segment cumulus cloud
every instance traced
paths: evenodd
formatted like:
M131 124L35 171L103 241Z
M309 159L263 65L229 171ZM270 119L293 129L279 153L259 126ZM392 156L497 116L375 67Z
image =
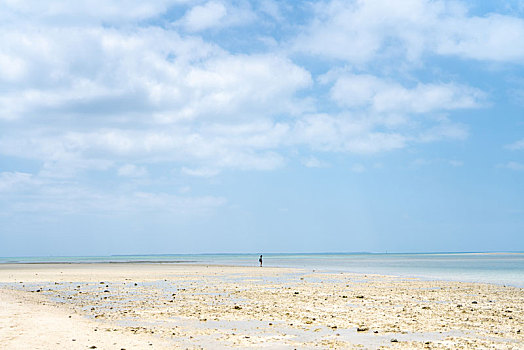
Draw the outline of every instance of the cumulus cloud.
M231 55L212 45L193 38L182 38L176 32L155 28L147 28L129 32L100 28L87 30L75 28L66 30L56 29L11 29L4 32L0 55L18 67L12 70L10 66L4 69L15 72L4 77L12 88L0 97L1 118L12 119L38 114L40 119L57 116L86 115L116 122L130 119L136 122L144 121L144 114L157 121L166 122L191 118L216 116L235 118L266 114L270 106L272 113L298 113L301 109L293 98L295 93L311 84L310 74L284 57L275 55Z
M524 20L520 18L496 14L491 14L484 17L454 18L447 18L442 24L442 29L439 31L434 50L437 54L446 55L454 55L468 59L521 63L524 58Z
M0 17L3 23L26 21L31 22L51 23L56 26L84 25L97 24L105 22L118 23L116 24L138 21L161 15L170 7L176 5L185 3L191 0L159 0L152 2L146 2L139 0L80 0L73 2L66 2L59 0L49 0L44 2L36 0L29 0L27 1L3 1L0 5Z
M291 149L299 149L305 167L326 166L307 152L334 152L368 154L395 151L415 144L445 139L462 140L468 136L468 126L454 121L450 114L457 110L484 106L488 94L453 77L420 80L408 70L406 74L389 74L387 69L373 69L382 63L391 68L398 61L413 63L433 54L488 61L518 62L522 57L522 19L491 14L480 17L470 15L467 9L452 2L414 0L399 2L384 1L318 2L303 23L289 15L293 6L269 1L254 4L215 0L204 2L164 0L147 3L131 0L65 2L52 0L23 2L10 1L0 4L0 141L0 155L32 160L40 166L31 174L7 170L0 177L1 190L30 188L46 199L55 199L66 206L75 200L84 204L98 199L88 196L89 192L98 193L100 201L112 202L96 191L83 187L83 176L90 172L102 172L106 177L119 176L118 182L138 182L138 177L156 178L148 169L152 165L176 170L174 176L213 177L225 169L266 171L286 166ZM167 194L147 195L147 191L136 189L130 197L114 192L115 203L143 201L167 206L169 202L185 203ZM76 183L71 196L59 192L54 182ZM274 45L259 47L252 43L260 37L268 37ZM328 69L316 61L317 55L329 60ZM41 192L45 187L57 193L56 197ZM249 31L242 31L241 25L252 25ZM229 35L220 36L220 29L226 29ZM286 47L290 41L294 47L290 52ZM504 31L510 34L496 40Z
M483 16L470 16L467 9L461 2L447 1L413 0L398 2L383 0L365 1L361 0L347 1L333 0L326 3L322 2L315 5L316 13L306 32L295 41L295 48L300 51L361 64L369 62L373 59L384 56L401 57L411 61L419 60L424 53L458 57L466 59L521 63L524 57L524 19L506 15L490 14Z
M428 84L418 83L410 89L396 82L384 80L370 75L346 75L338 78L330 91L331 98L340 105L351 108L370 108L376 112L382 113L386 112L419 113L425 113L437 111L479 107L486 94L477 89L452 83L444 84Z
M181 21L186 29L192 31L198 31L214 27L220 24L221 20L227 15L227 11L226 7L221 2L211 1L203 5L199 5L192 8L188 11Z
M186 31L193 32L198 32L210 29L218 29L246 24L252 21L256 20L256 16L249 6L239 6L232 3L216 1L210 1L201 5L197 5L189 9L182 18L175 23L175 25L181 25Z
M302 143L308 145L315 150L360 153L358 154L374 153L382 151L388 151L404 147L407 140L405 136L394 132L383 132L375 131L376 123L369 118L353 118L349 115L342 115L334 116L322 114L310 115L302 119L295 124L293 130L293 142Z
M40 15L29 8L11 3L6 11L15 17L21 12L33 18L38 25L20 27L9 21L1 25L0 65L7 74L0 74L3 83L10 87L0 95L0 119L28 126L0 135L0 152L7 155L35 159L43 162L42 174L67 177L88 169L106 170L118 163L175 162L188 169L274 169L286 163L280 151L284 147L300 145L315 150L342 152L373 153L403 148L413 140L429 141L447 137L462 138L468 134L456 124L431 123L413 128L408 115L477 107L481 105L483 94L480 90L455 83L416 83L409 86L370 74L344 74L322 83L331 85L330 96L339 108L335 113L324 113L307 91L315 87L312 74L281 53L232 53L197 36L184 36L175 29L156 26L102 26L95 22L79 25L74 22L56 24L45 19L60 15L71 19L82 12L83 1L74 6L59 4ZM192 25L194 30L208 28L235 11L229 2L210 1L188 8L183 20ZM139 2L128 1L130 20L158 17L177 2L169 1L140 6ZM381 11L378 3L357 3L352 10L332 1L317 17L318 25L329 20L336 10L369 12ZM97 19L117 24L112 8L123 5L115 2L103 5ZM402 7L392 12L393 25L410 14L411 10ZM273 2L266 2L261 6L278 18L279 8ZM145 172L125 167L116 171L120 175ZM429 5L414 1L411 6L422 6L421 11ZM399 129L399 125L409 125L406 130Z

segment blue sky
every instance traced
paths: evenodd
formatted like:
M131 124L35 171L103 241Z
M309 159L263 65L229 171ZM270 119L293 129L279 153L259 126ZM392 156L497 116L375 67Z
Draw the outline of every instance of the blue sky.
M68 2L52 1L5 1L0 4L0 256L35 255L84 255L217 252L322 252L523 251L524 243L524 6L521 1L468 1L387 0L286 2L272 1L97 0Z

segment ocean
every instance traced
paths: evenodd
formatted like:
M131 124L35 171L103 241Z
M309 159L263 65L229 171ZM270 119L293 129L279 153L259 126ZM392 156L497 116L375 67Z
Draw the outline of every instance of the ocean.
M480 282L514 286L524 288L524 253L412 253L408 254L362 253L286 254L282 253L264 254L264 266L277 267L289 267L320 271L391 275L405 277L414 277L430 280L443 280L473 282ZM102 256L84 256L68 257L64 256L42 257L0 257L0 263L103 263L137 263L141 262L150 263L178 263L250 266L258 266L258 254L167 254L165 255L124 255Z

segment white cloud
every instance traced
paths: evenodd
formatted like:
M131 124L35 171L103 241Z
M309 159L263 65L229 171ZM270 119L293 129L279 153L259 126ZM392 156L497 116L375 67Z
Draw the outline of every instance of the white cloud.
M18 1L9 0L0 2L0 18L5 23L25 21L32 22L51 23L54 25L80 25L97 24L105 22L120 23L139 21L149 18L158 16L164 13L168 8L172 6L189 2L188 0L158 0L151 2L145 2L141 0L79 0L72 2L57 0L49 0L45 1L33 0Z
M223 3L214 1L210 1L203 5L199 5L192 8L187 12L181 21L187 30L192 31L198 31L207 29L213 27L218 26L227 14L227 10Z
M498 60L476 51L475 42L481 40L471 31L480 29L487 37L505 28L519 33L520 20L509 21L505 16L470 17L464 9L439 2L416 0L401 2L366 1L318 3L308 32L295 42L300 50L346 62L330 61L330 66L342 66L348 62L361 65L332 69L319 79L292 59L277 35L273 39L276 45L260 50L204 40L211 33L204 30L244 24L256 17L248 3L240 2L214 1L185 4L168 0L146 3L136 0L51 2L3 2L0 6L0 83L4 88L0 94L0 155L36 160L42 166L33 174L3 173L0 186L5 189L79 181L89 171L105 172L105 176L121 175L120 182L139 182L124 179L149 175L147 169L153 163L180 170L185 175L205 177L215 176L225 169L246 170L272 170L286 165L286 150L300 148L304 166L312 167L327 166L324 162L306 154L308 150L368 154L398 150L415 143L467 138L467 127L444 117L435 119L435 114L482 106L485 96L481 90L453 82L422 83L409 76L399 82L383 71L366 70L365 64L400 56L414 61L428 52L489 60ZM266 14L262 36L271 36L271 18L280 21L290 6L272 1L252 5ZM504 48L505 52L491 53L505 60L516 61L520 54L517 48ZM168 9L175 8L186 13L177 20ZM455 35L461 20L466 22L466 32ZM89 190L81 187L77 195L81 203ZM136 200L114 192L115 201ZM451 23L448 32L442 30L442 23ZM325 87L331 99L321 96ZM460 51L468 47L470 57Z
M0 135L0 153L43 161L46 175L69 177L88 167L107 169L116 161L125 163L174 161L186 162L188 167L272 169L283 164L283 158L273 151L280 144L288 126L284 123L274 125L270 119L279 115L296 116L313 107L307 99L297 98L297 92L312 85L310 74L287 58L277 54L234 55L194 37L182 37L172 30L151 27L128 30L98 27L61 29L51 26L16 28L0 26L0 35L3 39L0 54L4 61L19 62L11 75L0 75L0 80L11 87L0 95L0 119L28 126Z
M339 105L351 108L370 108L377 113L392 113L396 112L407 113L425 113L437 111L479 107L486 94L477 89L451 83L445 84L425 84L419 83L411 88L407 88L396 82L384 80L370 75L344 75L337 79L330 92L331 96Z
M179 193L184 194L189 193L191 191L191 187L189 186L183 186L178 189L178 190Z
M462 161L450 159L439 159L441 158L433 159L419 158L413 161L413 165L420 166L425 166L435 164L443 164L448 165L454 167L459 167L463 166L464 163Z
M329 115L320 114L307 116L296 122L292 132L292 141L310 146L313 150L344 152L349 152L363 154L394 150L405 146L407 140L405 136L395 132L387 132L375 131L376 123L370 118L354 118L349 115L331 116Z
M125 164L118 169L118 174L119 176L128 177L143 177L147 175L147 169L144 167L140 167L133 164Z
M181 170L182 173L187 175L199 177L211 177L215 176L219 173L219 169L200 168L196 168L196 169L184 167Z
M222 117L240 117L267 116L269 111L273 114L281 113L298 114L309 108L306 101L301 105L302 101L294 99L293 95L299 90L309 87L311 83L310 74L305 70L295 65L289 60L281 57L270 55L237 55L207 61L204 67L191 69L187 76L187 87L194 92L197 98L194 104L188 106L193 110L201 110L201 113L214 114L221 112Z
M506 146L507 149L514 150L524 150L524 138Z
M361 64L383 57L401 57L411 61L417 61L425 53L459 57L469 59L520 63L524 58L524 21L520 18L496 14L490 14L482 17L469 15L467 9L460 2L446 1L412 0L398 2L386 0L362 0L346 1L335 0L316 4L316 14L306 33L299 37L295 44L296 50Z
M280 22L284 19L280 6L282 4L278 2L273 0L261 0L263 1L258 1L259 7L262 12L268 15L276 20Z
M9 215L20 213L45 213L50 212L61 215L78 214L86 215L90 214L105 215L141 213L149 212L154 214L187 215L205 215L222 206L227 202L225 198L216 196L188 196L189 187L185 186L180 191L181 195L176 195L159 191L153 192L140 190L129 184L125 184L109 189L103 189L82 185L76 180L65 180L27 173L15 172L1 172L0 177L0 205L4 214Z
M5 192L19 190L30 185L33 185L39 182L35 180L32 174L19 172L0 172L0 192Z
M30 200L20 197L11 199L10 209L13 213L20 212L37 212L41 213L50 212L59 213L63 215L74 214L94 214L107 215L137 213L144 213L148 212L158 214L167 213L171 215L200 215L205 214L225 204L225 198L211 196L195 197L180 196L163 193L135 192L123 194L117 193L106 193L80 187L66 186L68 187L54 187L36 191L32 195Z
M445 120L439 124L421 131L417 138L418 142L432 142L444 139L455 140L463 140L467 138L469 134L467 126L459 123L455 123Z
M231 2L213 0L201 5L197 5L189 9L181 19L175 22L175 26L181 25L186 31L193 32L198 32L210 29L219 29L227 27L244 25L256 20L256 15L247 3L239 3L235 4Z
M13 87L0 96L1 118L10 120L38 114L40 120L57 116L86 115L120 123L127 120L149 122L142 116L147 115L157 122L168 123L183 119L203 117L248 118L262 115L284 113L297 114L309 106L295 97L296 92L311 85L310 73L282 56L269 54L247 55L232 55L197 38L182 38L174 31L157 28L145 28L128 31L105 28L88 29L80 28L59 29L55 28L0 28L0 34L3 44L0 48L1 60L11 62L9 68L12 74L0 75L0 81ZM19 68L12 69L12 64Z
M323 168L329 166L329 164L323 161L318 159L315 157L312 156L302 160L302 164L307 167L310 168Z
M454 55L468 59L521 63L524 59L524 19L496 14L491 14L484 17L470 17L448 18L442 22L437 33L435 52L442 55Z

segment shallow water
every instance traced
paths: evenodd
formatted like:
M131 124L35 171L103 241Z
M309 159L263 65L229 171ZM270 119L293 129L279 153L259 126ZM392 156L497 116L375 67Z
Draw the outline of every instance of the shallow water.
M264 266L275 267L288 267L335 272L350 272L368 274L377 274L419 278L473 282L481 282L524 287L524 253L511 253L489 254L476 253L402 254L380 254L362 253L350 254L338 253L336 254L264 254ZM110 262L131 263L146 262L212 264L247 266L258 266L258 254L202 254L190 255L147 255L68 257L22 257L0 258L0 263L51 263L55 262L76 263L93 263Z

